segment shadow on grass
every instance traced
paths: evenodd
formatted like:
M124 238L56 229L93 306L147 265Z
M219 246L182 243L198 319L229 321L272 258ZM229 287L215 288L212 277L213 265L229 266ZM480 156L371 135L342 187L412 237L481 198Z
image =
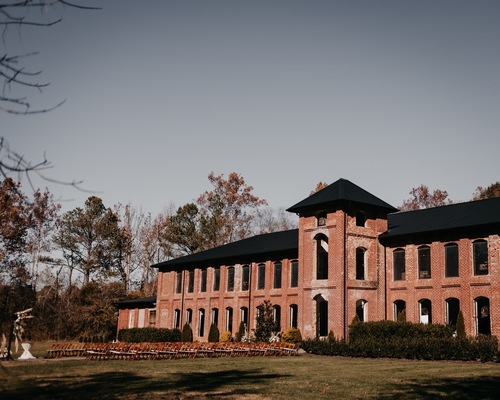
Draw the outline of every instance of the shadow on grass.
M259 385L270 384L272 380L284 377L286 375L272 374L265 374L258 370L248 371L232 369L214 372L182 373L175 373L152 377L142 376L127 372L109 372L73 378L67 376L18 381L15 389L2 390L1 399L24 399L97 399L101 400L116 399L163 398L167 399L186 398L195 398L200 395L204 398L233 398L238 395L259 394Z
M456 379L444 379L420 380L410 383L395 384L389 391L392 392L376 397L381 400L414 399L425 399L448 398L456 400L466 400L479 399L483 400L500 398L500 376L486 376L479 377Z

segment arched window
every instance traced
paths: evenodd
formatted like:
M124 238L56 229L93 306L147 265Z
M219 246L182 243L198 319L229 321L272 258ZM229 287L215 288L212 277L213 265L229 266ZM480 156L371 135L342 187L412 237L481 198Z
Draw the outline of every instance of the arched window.
M323 279L328 279L328 238L324 235L321 234L316 236L315 240L316 244L316 277L318 280Z
M186 311L186 323L190 325L192 324L193 310L189 308Z
M405 280L406 278L405 267L405 250L403 249L397 249L393 251L393 270L394 280L396 281L401 280Z
M217 327L218 323L218 308L212 308L212 323L216 325Z
M446 306L446 324L453 327L454 328L456 327L458 314L460 310L460 301L456 298L449 298L445 300Z
M479 297L475 299L475 310L476 330L477 334L484 335L491 335L491 323L490 306L490 302L488 298L484 297Z
M397 321L406 321L406 302L402 300L396 300L394 303L394 320Z
M425 324L431 324L432 322L432 304L430 300L428 299L423 299L419 301L419 316L420 314L419 322Z
M366 313L367 307L366 308L367 303L366 300L361 299L356 301L356 313L360 322L364 322L367 321L367 317Z
M203 337L204 336L205 318L205 310L203 309L199 309L198 322L198 335L199 337Z
M275 289L279 289L281 288L282 280L282 263L280 262L275 262L274 265L274 271L273 288Z
M488 246L486 240L478 240L473 243L474 270L474 275L488 275Z
M298 305L294 304L293 304L291 305L290 306L290 327L297 328L298 326Z
M225 325L226 330L232 332L233 330L233 311L232 307L227 307L226 310L226 327Z
M365 280L365 257L366 249L359 247L356 250L356 279L359 280Z
M174 312L174 318L173 325L175 329L180 329L181 317L181 312L179 309L175 309Z
M281 331L281 307L278 305L274 305L273 308L273 321L276 325L277 326L279 331Z
M418 273L419 279L427 279L431 278L431 261L430 246L423 246L418 248Z
M459 266L458 249L458 245L454 243L449 244L445 245L445 277L459 277Z
M249 272L250 268L249 265L244 265L242 268L242 275L241 290L244 291L248 291L249 289Z
M314 299L316 302L316 333L317 337L324 337L328 335L328 302L321 295L317 295Z
M244 323L247 327L248 329L248 308L246 307L241 307L240 310L240 321Z

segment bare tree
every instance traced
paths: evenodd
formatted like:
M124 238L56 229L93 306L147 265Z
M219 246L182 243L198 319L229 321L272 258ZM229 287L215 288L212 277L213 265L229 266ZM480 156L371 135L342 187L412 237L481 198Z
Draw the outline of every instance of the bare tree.
M47 28L55 25L62 21L62 12L65 7L93 10L100 8L86 5L72 3L64 0L7 0L0 2L0 26L2 30L2 36L4 47L6 47L7 35L12 30L20 31L21 27L28 26ZM47 108L32 109L29 100L25 97L20 97L11 93L18 87L41 91L48 86L48 83L41 83L37 80L42 71L37 70L31 70L23 66L23 61L38 52L33 52L22 54L9 54L6 50L0 54L0 79L3 79L3 86L0 96L0 110L11 114L29 114L46 112L60 106L64 101Z

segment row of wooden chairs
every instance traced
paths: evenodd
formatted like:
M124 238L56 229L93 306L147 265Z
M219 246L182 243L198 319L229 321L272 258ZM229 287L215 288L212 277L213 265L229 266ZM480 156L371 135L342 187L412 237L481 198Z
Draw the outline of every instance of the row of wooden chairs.
M208 343L194 342L190 343L184 342L142 343L114 342L116 343L98 343L53 345L51 349L47 350L47 358L83 356L91 360L105 360L112 359L116 360L169 359L209 357L237 357L260 356L286 356L298 354L298 346L290 343L241 342L228 342Z

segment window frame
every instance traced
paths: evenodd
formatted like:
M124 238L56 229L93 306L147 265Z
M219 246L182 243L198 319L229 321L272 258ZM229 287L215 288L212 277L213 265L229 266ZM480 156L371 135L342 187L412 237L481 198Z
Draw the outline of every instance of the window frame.
M406 281L406 250L403 248L397 248L393 250L393 281Z
M424 245L417 248L417 255L418 261L417 259L418 269L418 279L432 279L431 266L431 247L427 245Z
M282 287L282 261L278 261L273 264L273 288L276 289L281 289Z
M459 277L459 251L458 244L454 243L449 243L444 246L445 270L445 277L448 278L455 277ZM453 251L452 255L449 253Z
M488 247L488 243L485 239L476 240L472 243L473 247L473 270L474 276L478 276L489 275L489 265L488 261L489 256ZM481 250L480 246L485 248L482 249Z

